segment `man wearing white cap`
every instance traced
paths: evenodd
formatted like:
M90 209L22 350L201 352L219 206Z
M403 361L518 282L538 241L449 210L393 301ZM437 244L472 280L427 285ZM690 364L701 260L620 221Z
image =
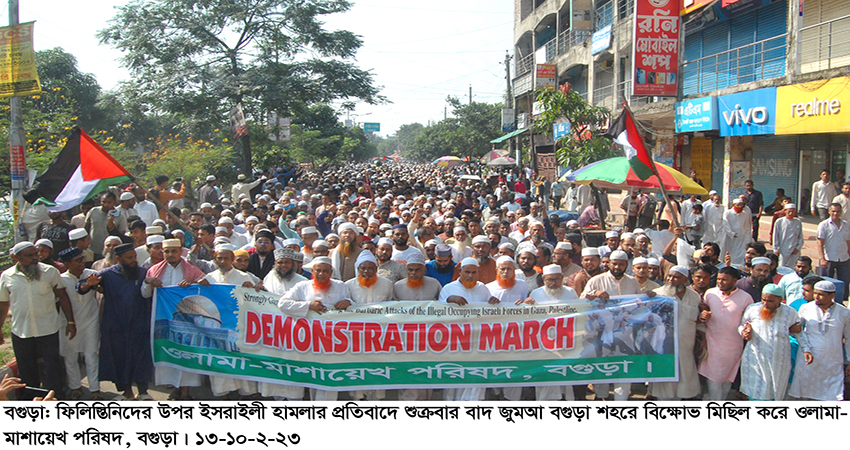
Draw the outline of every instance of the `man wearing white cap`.
M304 244L302 253L304 253L304 263L308 263L312 260L313 256L312 251L312 244L318 239L319 235L318 229L313 226L302 227L300 231L301 233L301 239Z
M796 336L799 344L794 373L794 379L787 395L795 398L828 401L843 401L845 377L850 375L850 367L845 356L850 354L850 310L834 301L836 288L832 282L824 280L814 284L814 301L801 305L799 312L799 321L804 324L804 331Z
M605 233L605 245L599 247L599 256L600 258L620 248L620 233L613 231L609 231Z
M581 253L582 257L581 261L582 269L575 273L565 279L565 285L572 288L577 292L583 292L586 284L588 280L602 272L601 261L599 254L599 249L594 247L587 247L582 249Z
M359 304L369 304L390 301L393 299L393 283L389 280L385 278L377 276L377 261L375 257L371 252L366 251L360 253L356 262L357 272L357 277L347 281L348 288L351 295L352 302Z
M245 247L250 242L247 236L238 232L234 231L234 223L232 217L222 216L217 222L219 227L224 227L227 231L226 236L230 241L233 246L238 249Z
M476 236L472 241L472 257L476 259L478 263L478 281L486 284L496 280L496 262L490 255L490 250L491 244L489 240L486 236ZM453 280L459 279L462 266L458 265L454 268Z
M629 263L629 258L625 251L620 250L610 253L609 271L595 276L589 279L580 297L592 300L598 298L606 300L613 296L641 294L640 286L635 278L625 273ZM615 383L614 393L615 400L622 401L628 399L630 388L630 383ZM609 398L609 384L595 384L596 398ZM613 341L606 344L610 345Z
M679 265L669 269L666 280L666 284L653 290L657 295L674 298L678 305L678 344L679 356L678 360L679 368L679 382L649 383L649 393L660 400L671 400L690 399L696 397L700 394L700 384L694 352L697 321L700 314L699 308L701 301L699 294L688 287L689 272L686 267Z
M746 342L741 363L741 385L739 390L753 400L784 400L791 370L791 352L790 335L799 333L802 329L796 310L783 303L784 291L776 284L767 284L761 295L761 302L749 306L745 312L738 330Z
M443 287L439 297L440 303L452 303L459 306L464 306L470 304L476 305L491 304L498 304L499 300L493 296L485 285L478 281L478 261L474 258L465 258L458 264L461 268L459 278ZM484 400L485 388L461 388L457 389L444 389L444 400L451 401L477 401Z
M660 285L654 281L649 279L650 271L648 259L643 257L635 257L632 263L632 269L634 276L640 287L640 291L644 293L660 287Z
M219 194L215 187L217 182L217 178L213 175L207 175L206 180L206 184L199 189L199 201L202 203L217 203L219 196Z
M125 191L120 194L119 199L119 204L115 208L124 219L129 224L129 216L138 216L138 212L134 208L136 200L132 192Z
M59 353L59 332L65 333L71 341L77 333L73 310L59 271L54 267L39 263L36 248L32 243L24 241L15 245L11 250L12 258L15 264L0 275L0 329L5 322L11 309L11 333L13 349L17 360L19 377L22 383L30 387L40 387L38 361L39 355L43 358L45 365L45 387L54 391L58 398L64 398L62 387L62 375L64 370ZM61 322L56 306L57 300L62 312L67 320L65 330L60 330ZM0 343L4 342L0 335Z
M723 224L726 241L726 249L730 255L732 265L744 265L744 260L747 246L752 240L751 236L752 232L752 217L742 199L737 198L733 200L733 207L726 211L723 217Z
M516 268L514 260L508 256L501 256L495 261L497 269L496 280L486 284L486 286L493 297L499 299L500 303L507 304L515 304L524 300L527 296L529 291L528 286L524 281L516 279Z
M803 244L802 222L797 216L797 209L795 204L789 203L784 206L785 216L780 218L775 222L772 236L774 253L779 254L779 265L784 267L793 268L797 260L800 256Z
M721 255L725 255L725 248L726 234L723 230L723 216L725 209L721 203L720 195L716 191L712 191L707 194L710 200L702 204L702 214L705 218L704 225L704 233L702 236L702 242L716 242L720 247Z
M331 251L330 257L333 262L333 266L340 273L342 281L347 281L356 277L356 268L355 263L359 254L363 251L360 247L359 242L357 228L353 223L345 222L340 225L337 232L340 236L340 243L337 248Z
M537 288L543 285L541 274L535 270L536 260L536 250L534 246L529 244L525 244L518 247L515 259L518 268L515 272L516 279L525 282L528 287L528 293Z
M458 263L463 259L467 257L471 257L473 253L472 249L468 240L466 228L461 224L460 224L452 229L453 233L452 238L444 241L451 246L453 255L453 262Z
M440 282L434 278L425 276L426 270L426 262L424 257L415 255L407 262L406 273L407 277L394 283L394 296L395 300L404 301L436 301L442 288Z
M562 275L565 282L568 276L569 277L581 271L581 267L578 265L572 262L573 247L571 243L567 242L558 242L553 251L553 263L559 265L562 270Z
M395 283L407 276L407 271L404 264L391 259L394 251L393 240L389 238L380 238L377 242L375 252L375 256L379 264L377 273L379 277L383 277ZM411 252L406 258L416 257L416 253ZM418 254L421 256L421 252Z
M107 191L100 198L101 205L93 208L87 213L85 221L85 229L92 238L91 249L94 253L95 259L99 259L103 253L102 243L107 235L123 235L127 230L127 222L123 219L115 208L116 202L116 198L114 193Z
M164 261L163 247L162 246L165 239L162 235L152 235L147 237L146 242L146 250L148 257L139 266L146 269L154 265Z
M752 260L752 268L749 276L741 279L736 283L737 288L742 290L749 294L752 298L753 302L757 302L761 300L762 294L762 289L771 282L770 275L770 266L771 262L769 258L765 257L754 257Z

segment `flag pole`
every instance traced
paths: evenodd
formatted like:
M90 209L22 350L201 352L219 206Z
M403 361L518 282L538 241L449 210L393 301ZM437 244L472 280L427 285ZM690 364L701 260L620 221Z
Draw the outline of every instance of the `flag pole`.
M652 170L658 181L666 206L670 208L671 216L674 228L679 228L680 226L676 212L672 205L668 194L665 188L654 160L651 153L649 158ZM627 110L633 121L634 121L634 115L626 102L624 102L623 107ZM640 137L643 146L643 137L639 130L637 130Z

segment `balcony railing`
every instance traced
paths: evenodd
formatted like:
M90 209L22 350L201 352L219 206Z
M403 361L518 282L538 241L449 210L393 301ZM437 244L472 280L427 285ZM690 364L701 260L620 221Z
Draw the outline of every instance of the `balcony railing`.
M614 15L614 0L613 0L596 9L596 30L600 29L608 25L613 23Z
M613 110L614 104L614 84L605 86L594 89L593 94L593 102L595 106L602 106Z
M800 29L800 39L801 51L799 56L801 73L806 73L850 65L850 14L836 19L805 27Z
M686 61L683 65L683 94L688 95L716 90L744 83L779 77L785 75L786 47L785 43L786 35L782 35L720 53L690 61Z
M618 83L617 96L618 94L617 100L612 111L616 111L619 110L623 102L627 103L631 106L645 105L657 101L659 97L641 96L632 96L632 80L630 79Z
M618 9L619 15L619 19L623 19L627 17L633 13L634 9L634 0L619 0Z
M530 71L529 73L522 75L513 79L513 95L517 97L522 95L533 90L533 75Z
M549 61L556 57L558 53L558 38L553 38L546 43L545 46L546 57L546 61ZM545 61L540 61L537 63L542 63Z
M533 65L534 60L533 57L533 53L521 58L520 58L516 65L515 75L518 77L526 73L531 72Z
M570 29L563 32L558 36L558 54L566 53L571 48L582 44L590 38L592 33L590 31L578 30L574 30Z

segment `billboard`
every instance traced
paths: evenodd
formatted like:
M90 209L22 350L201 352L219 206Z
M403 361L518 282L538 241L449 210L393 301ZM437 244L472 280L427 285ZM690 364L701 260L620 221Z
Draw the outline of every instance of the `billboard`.
M637 0L636 5L633 40L633 96L677 96L680 17L679 18L678 2L672 0Z

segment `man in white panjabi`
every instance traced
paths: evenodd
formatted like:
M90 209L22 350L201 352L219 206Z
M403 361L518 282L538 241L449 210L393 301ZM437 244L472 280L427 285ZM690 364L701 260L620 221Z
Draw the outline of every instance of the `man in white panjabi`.
M701 300L699 294L688 287L689 271L683 266L675 266L669 269L665 285L654 290L657 295L674 298L678 304L678 320L679 382L649 383L649 393L660 400L669 400L690 399L700 395L700 383L693 351L696 337L696 329L700 314L699 307Z
M732 265L736 266L745 264L745 257L747 246L752 240L752 217L742 199L736 198L733 202L733 207L724 212L723 221L726 243L726 250L730 256Z
M461 270L459 278L443 287L438 301L442 303L451 303L461 307L469 304L473 305L498 304L499 300L492 296L486 286L478 280L479 267L476 258L468 257L460 261ZM476 387L472 388L453 388L444 390L444 401L475 401L484 400L485 388Z
M832 282L824 280L814 284L814 300L801 306L799 312L799 318L805 329L797 335L799 345L794 377L788 395L796 398L829 401L843 401L844 379L850 371L850 366L845 356L850 354L850 310L839 304L834 302L836 287Z
M557 264L551 264L543 267L543 278L544 286L533 290L529 296L524 300L516 302L517 304L524 303L529 305L542 304L553 304L575 302L579 301L578 295L573 288L564 285L563 281L564 277L562 267ZM563 399L570 400L575 400L575 396L571 385L544 385L540 386L535 386L536 401L558 401Z
M393 283L388 279L377 276L377 258L369 251L364 251L359 254L355 265L357 272L357 277L346 282L351 296L352 303L362 305L379 303L393 300ZM364 391L356 391L352 394L356 400L381 400L385 398L385 390L366 390Z
M625 273L629 263L628 253L618 249L610 254L609 271L590 278L587 283L581 297L590 300L600 298L606 301L612 296L641 294L641 289L639 284L635 278ZM614 399L618 401L624 401L628 399L631 383L614 383ZM606 383L594 383L596 398L608 398L610 385ZM647 295L654 296L651 290Z
M491 295L499 300L503 304L519 304L528 296L528 287L525 282L516 278L516 268L513 258L506 256L501 256L496 261L496 280L486 284ZM522 386L513 385L501 388L506 399L512 401L519 401L521 397Z
M797 210L796 205L792 203L785 204L784 210L786 215L780 218L775 222L773 230L773 246L774 252L779 254L779 265L785 267L794 268L797 261L801 255L801 251L803 246L803 235L802 222L797 216Z
M264 289L273 294L282 295L292 288L298 283L307 280L304 276L295 273L294 270L293 258L295 257L295 252L288 248L274 250L275 264L274 268L267 274L263 281L263 285ZM257 383L258 392L264 397L272 397L279 401L286 399L292 401L297 401L303 399L303 387L261 381Z
M278 302L278 306L282 312L293 317L305 317L308 311L311 310L323 313L330 307L343 310L351 305L350 295L348 287L343 281L331 279L333 271L332 260L328 257L315 257L313 261L313 279L299 282L284 294ZM338 397L338 392L315 389L310 389L311 399L315 401L335 401Z
M234 247L230 244L220 244L215 247L214 258L217 269L207 274L203 279L210 284L226 284L250 288L254 287L251 276L233 267ZM210 384L214 396L221 397L232 391L238 391L241 396L249 396L257 393L257 382L221 376L210 376Z
M796 310L783 303L784 290L775 284L768 284L763 288L760 303L750 305L743 315L739 331L746 342L741 361L741 385L739 390L753 400L784 400L791 371L790 342L790 334L798 334L801 328Z

